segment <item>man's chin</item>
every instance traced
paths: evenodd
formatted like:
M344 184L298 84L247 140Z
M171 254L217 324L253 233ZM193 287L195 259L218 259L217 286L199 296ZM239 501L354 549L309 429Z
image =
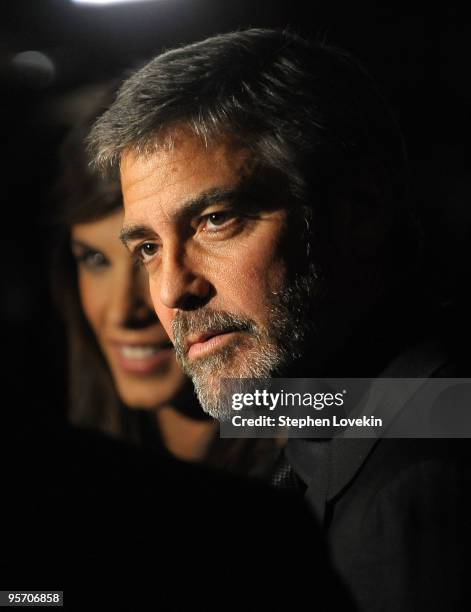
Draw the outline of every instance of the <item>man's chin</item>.
M220 392L220 382L222 378L233 378L234 376L229 373L222 376L220 372L216 374L209 374L203 377L201 373L192 375L192 379L197 397L203 411L219 421L226 421L230 419L230 411L227 407L228 404L221 401Z
M218 354L213 357L196 360L184 364L184 369L193 381L195 391L202 408L206 413L220 421L228 421L232 415L229 402L224 402L220 392L220 384L222 379L241 379L270 378L279 362L279 352L271 348L253 347L237 347L233 350L228 349L222 354Z
M232 414L226 407L216 406L210 405L205 407L203 404L204 400L200 399L200 403L202 407L204 412L210 416L215 419L220 423L224 423L230 421Z

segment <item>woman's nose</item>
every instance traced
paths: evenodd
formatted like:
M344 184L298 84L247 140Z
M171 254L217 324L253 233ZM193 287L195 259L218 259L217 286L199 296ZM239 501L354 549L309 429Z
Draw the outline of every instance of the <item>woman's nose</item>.
M111 313L114 324L123 327L135 329L142 328L154 324L158 321L150 299L147 276L141 269L130 263L128 267L122 271L120 277L116 282L113 291Z

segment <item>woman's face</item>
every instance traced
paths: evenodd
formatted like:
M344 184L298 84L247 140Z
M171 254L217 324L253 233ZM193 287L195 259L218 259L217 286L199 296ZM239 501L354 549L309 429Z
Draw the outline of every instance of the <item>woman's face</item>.
M119 210L101 220L74 225L71 234L71 246L78 268L79 292L84 313L96 336L99 345L108 363L120 397L127 406L139 408L152 408L172 402L185 385L186 379L175 360L174 349L163 327L155 315L149 295L147 276L133 261L118 237L122 224L123 212Z

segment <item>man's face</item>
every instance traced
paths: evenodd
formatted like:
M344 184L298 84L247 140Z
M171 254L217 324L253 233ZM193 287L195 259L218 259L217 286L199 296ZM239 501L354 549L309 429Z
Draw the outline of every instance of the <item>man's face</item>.
M294 338L300 337L299 329L292 328L299 323L290 311L290 267L287 255L291 241L289 211L284 201L250 201L255 198L247 187L254 171L247 150L232 148L227 143L206 148L194 137L187 135L180 138L171 150L160 150L146 159L129 152L123 156L121 169L125 211L123 238L129 249L143 261L149 275L151 297L158 316L175 345L178 357L187 373L191 376L203 408L217 418L226 418L221 414L218 399L220 378L268 377L292 358Z

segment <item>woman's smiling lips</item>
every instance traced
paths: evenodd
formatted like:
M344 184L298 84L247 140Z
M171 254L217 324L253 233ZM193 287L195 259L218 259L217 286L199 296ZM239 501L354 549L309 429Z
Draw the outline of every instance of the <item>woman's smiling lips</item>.
M120 367L125 371L132 374L152 374L157 372L174 356L174 348L167 343L127 343L113 342L113 351Z
M212 332L207 332L190 336L187 341L187 355L189 359L194 359L205 356L223 346L232 340L234 335L239 332L233 330L226 330L228 331Z

